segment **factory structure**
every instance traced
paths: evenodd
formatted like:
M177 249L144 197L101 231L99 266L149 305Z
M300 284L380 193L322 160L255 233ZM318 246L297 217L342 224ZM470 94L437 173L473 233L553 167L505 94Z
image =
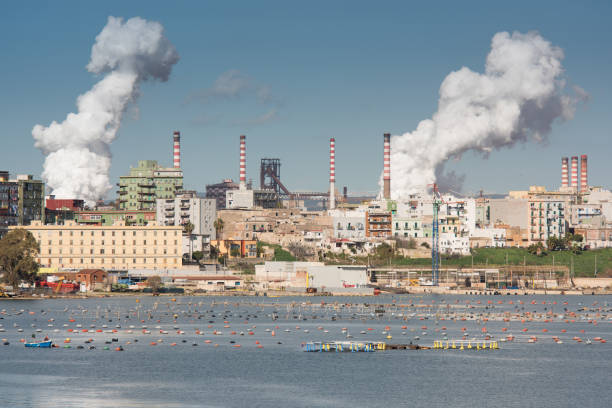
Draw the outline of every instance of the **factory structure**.
M541 186L510 192L504 197L465 197L432 189L396 199L391 199L391 134L382 133L382 188L379 195L350 200L345 186L339 194L336 184L337 139L329 138L329 190L318 192L296 191L281 180L281 159L272 157L259 158L259 189L247 180L247 136L239 135L238 183L227 177L219 183L207 185L205 194L185 190L181 162L181 134L176 130L172 135L172 167L164 167L154 160L139 160L127 175L119 177L117 202L88 208L82 200L44 197L44 183L28 175L9 181L8 172L0 172L0 234L20 226L30 230L42 247L38 260L46 271L74 272L80 269L101 269L110 273L142 277L157 274L168 279L179 276L221 274L231 287L237 282L223 265L232 260L255 263L255 282L266 288L282 288L295 291L332 289L339 293L350 292L369 293L373 275L366 266L325 265L327 254L365 256L385 244L406 257L431 258L432 284L436 285L441 256L470 254L471 249L482 247L527 247L534 244L547 245L551 237L563 237L569 232L582 235L589 248L612 247L612 192L588 184L587 155L561 157L561 186L552 192ZM272 244L290 251L300 250L301 263L275 262L275 251ZM199 254L213 266L194 261L194 254ZM313 208L308 206L309 201L319 203Z

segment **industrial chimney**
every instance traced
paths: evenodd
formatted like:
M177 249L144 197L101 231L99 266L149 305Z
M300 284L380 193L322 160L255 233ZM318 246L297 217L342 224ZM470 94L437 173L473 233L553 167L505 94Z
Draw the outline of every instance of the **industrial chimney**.
M390 134L385 132L384 137L383 174L383 184L384 182L383 194L385 199L391 199L390 186L391 179L390 170Z
M565 188L569 187L569 177L568 179L569 173L568 175L569 170L568 161L568 157L562 157L562 173L561 188Z
M577 191L578 189L578 157L576 156L572 156L571 159L571 187L576 189Z
M240 139L240 181L239 186L240 190L246 190L246 136L241 134Z
M587 166L587 155L582 154L581 157L580 181L580 190L585 193L588 189Z
M329 209L331 210L335 208L335 138L330 138L330 176L329 183L330 181L329 202Z
M180 132L178 131L174 131L174 135L173 156L173 162L174 168L180 169L181 167L180 150Z

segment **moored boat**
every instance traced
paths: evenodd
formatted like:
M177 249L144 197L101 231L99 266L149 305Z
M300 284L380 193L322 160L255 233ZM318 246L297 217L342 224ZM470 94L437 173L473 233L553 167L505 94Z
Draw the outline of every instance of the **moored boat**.
M49 341L38 342L34 343L25 343L25 347L36 348L51 348L52 346L52 341L49 340Z

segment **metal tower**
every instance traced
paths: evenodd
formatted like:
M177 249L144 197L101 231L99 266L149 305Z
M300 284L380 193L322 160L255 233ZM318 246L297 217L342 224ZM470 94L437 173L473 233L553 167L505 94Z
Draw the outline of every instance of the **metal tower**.
M438 286L439 272L440 261L439 242L439 224L438 215L440 207L443 201L440 196L438 189L437 184L433 184L433 211L432 234L432 286Z

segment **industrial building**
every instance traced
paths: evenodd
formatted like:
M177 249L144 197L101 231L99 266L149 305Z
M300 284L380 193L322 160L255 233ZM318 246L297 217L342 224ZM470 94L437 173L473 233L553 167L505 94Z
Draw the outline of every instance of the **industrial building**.
M145 226L127 226L123 220L111 226L98 226L80 225L71 220L62 225L44 225L39 221L33 221L32 224L23 228L32 233L41 247L37 261L43 267L66 269L87 269L126 270L130 268L155 269L180 268L182 264L181 259L181 242L182 226L158 226L154 221ZM16 226L9 229L21 228Z

